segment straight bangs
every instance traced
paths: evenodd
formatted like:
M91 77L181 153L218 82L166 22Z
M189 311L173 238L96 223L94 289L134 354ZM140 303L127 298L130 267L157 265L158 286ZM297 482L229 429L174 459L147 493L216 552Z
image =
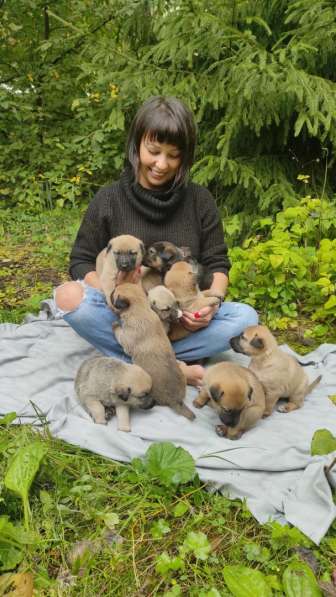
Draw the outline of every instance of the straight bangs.
M188 134L185 126L183 122L179 123L166 112L162 110L156 112L144 120L143 133L140 139L139 147L143 136L151 141L156 141L160 143L167 143L176 146L183 154L188 146Z
M139 155L141 140L147 138L152 141L174 145L181 151L181 164L179 169L173 182L173 186L185 182L194 159L195 146L196 142L196 127L192 113L185 105L185 104L176 98L172 97L155 96L144 103L139 109L132 123L129 134L126 150L126 154L135 174L137 174L139 166Z

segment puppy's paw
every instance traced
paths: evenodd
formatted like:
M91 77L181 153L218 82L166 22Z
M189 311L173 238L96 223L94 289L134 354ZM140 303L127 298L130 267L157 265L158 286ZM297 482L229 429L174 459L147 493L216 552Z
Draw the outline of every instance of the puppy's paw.
M278 406L277 411L283 413L288 413L298 408L298 406L293 403L288 402L287 404L282 404Z
M218 436L223 437L227 437L228 429L229 428L225 425L216 425L215 428L215 430Z
M194 406L199 409L202 408L203 408L204 404L203 402L199 402L197 397L193 401L193 406Z
M262 416L262 418L267 418L272 414L271 411L265 411Z
M114 406L108 406L106 407L105 408L105 415L106 421L108 421L114 416L115 416L116 411Z
M229 433L227 434L227 438L231 440L237 440L241 438L243 434L243 432L239 432L231 434Z
M93 419L96 424L106 425L107 423L107 422L106 418L102 418L98 417L100 418L95 418Z

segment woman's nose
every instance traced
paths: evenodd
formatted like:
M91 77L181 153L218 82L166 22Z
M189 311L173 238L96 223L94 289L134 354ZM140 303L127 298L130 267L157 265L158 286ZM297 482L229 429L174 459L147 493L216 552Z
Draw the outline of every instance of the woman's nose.
M157 163L156 161L157 166L160 170L164 170L167 168L167 164L168 164L166 156L162 154L159 154L157 157Z

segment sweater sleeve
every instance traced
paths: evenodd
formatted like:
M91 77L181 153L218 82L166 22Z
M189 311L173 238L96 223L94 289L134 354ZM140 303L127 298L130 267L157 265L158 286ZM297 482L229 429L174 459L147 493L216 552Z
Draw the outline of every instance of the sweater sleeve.
M228 275L231 265L226 244L224 238L223 226L218 208L212 195L207 189L202 189L202 197L200 203L201 246L201 263L207 267L212 272L221 272Z
M110 199L110 189L106 187L100 190L91 201L85 214L77 234L70 256L70 264L69 271L72 279L83 279L87 273L96 269L96 258L98 254L107 244L109 240L109 227L107 223L107 204Z

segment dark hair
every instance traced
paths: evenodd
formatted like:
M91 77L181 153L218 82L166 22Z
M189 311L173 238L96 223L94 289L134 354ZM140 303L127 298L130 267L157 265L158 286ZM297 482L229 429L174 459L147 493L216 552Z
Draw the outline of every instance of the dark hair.
M129 133L126 148L126 155L136 174L138 170L139 164L139 156L140 144L143 136L147 136L151 140L174 145L181 151L182 157L182 161L174 180L174 185L185 181L194 158L196 139L196 126L192 112L187 107L183 102L174 97L154 96L146 101L138 110L132 122Z

